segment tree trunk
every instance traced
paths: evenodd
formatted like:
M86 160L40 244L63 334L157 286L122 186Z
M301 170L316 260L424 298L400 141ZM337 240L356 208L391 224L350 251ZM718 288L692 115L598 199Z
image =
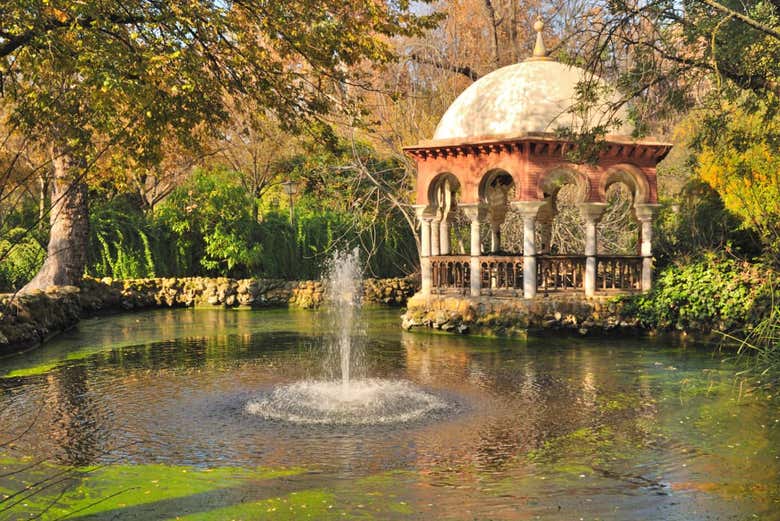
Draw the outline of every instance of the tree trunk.
M46 212L48 207L47 200L49 193L50 176L48 171L44 171L39 177L40 186L39 201L38 225L41 230L43 230L45 226L45 222Z
M498 33L498 27L500 22L497 19L496 12L491 0L484 0L485 4L490 20L490 28L492 39L493 60L496 67L500 64L500 55Z
M510 31L514 61L517 62L523 61L523 51L519 40L520 38L520 34L519 30L520 24L519 11L520 9L518 0L511 0L512 16L512 23Z
M38 273L20 292L25 293L38 289L44 289L53 285L76 285L80 283L86 266L89 227L87 193L87 188L83 178L84 170L84 162L74 157L72 151L54 146L52 150L53 164L53 183L51 197L52 205L50 215L51 230L47 250L47 257Z

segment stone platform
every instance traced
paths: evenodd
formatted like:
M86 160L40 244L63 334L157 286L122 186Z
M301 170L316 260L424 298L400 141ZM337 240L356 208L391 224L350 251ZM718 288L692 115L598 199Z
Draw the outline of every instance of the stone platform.
M454 333L490 336L524 337L529 331L542 330L567 330L581 335L602 334L617 331L637 331L643 328L638 319L623 316L624 305L618 296L600 296L586 297L580 294L561 294L525 299L521 297L438 295L425 296L419 293L407 301L407 310L402 319L403 329L429 328Z

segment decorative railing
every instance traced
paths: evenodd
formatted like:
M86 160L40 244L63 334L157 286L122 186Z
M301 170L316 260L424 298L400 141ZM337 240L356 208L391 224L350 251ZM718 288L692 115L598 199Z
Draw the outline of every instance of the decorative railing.
M523 285L523 256L504 256L496 255L494 256L480 256L481 288L494 290L509 289L522 289Z
M612 290L633 291L637 291L641 290L642 257L632 256L597 256L596 283L596 289L604 291Z
M447 256L441 256L431 257L432 283L432 287L439 290L455 289L465 293L470 288L470 257L462 255L449 255Z
M566 291L584 291L586 256L560 255L537 255L537 291L544 293ZM634 256L596 256L596 291L641 291L642 257ZM515 255L483 255L479 257L479 270L477 276L484 295L499 290L523 291L523 257ZM471 271L471 257L467 255L430 256L431 268L431 285L435 292L455 292L467 295L470 291Z
M582 256L575 256L565 255L557 256L541 255L537 257L537 289L540 291L557 291L578 290L584 288L584 278L586 257Z

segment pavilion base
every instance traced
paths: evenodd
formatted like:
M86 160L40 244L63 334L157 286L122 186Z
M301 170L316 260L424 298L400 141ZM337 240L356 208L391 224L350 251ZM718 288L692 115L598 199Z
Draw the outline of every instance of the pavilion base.
M417 293L407 302L407 311L402 317L403 329L433 329L451 333L509 337L525 337L529 331L550 330L569 331L581 335L595 335L620 331L639 331L642 327L638 319L624 316L624 305L612 296L602 296L586 297L581 294L559 294L535 298L483 296L473 297L458 295L435 295L427 296Z

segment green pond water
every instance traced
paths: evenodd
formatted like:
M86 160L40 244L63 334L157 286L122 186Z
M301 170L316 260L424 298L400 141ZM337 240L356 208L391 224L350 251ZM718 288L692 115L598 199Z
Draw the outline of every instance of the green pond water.
M364 376L404 381L447 405L412 420L381 425L307 425L269 419L249 412L246 405L291 382L323 378L323 359L328 357L319 313L288 311L163 310L86 320L44 347L0 362L0 519L139 520L176 519L266 519L651 520L746 519L780 520L780 401L768 391L750 391L738 376L738 367L711 349L648 339L588 339L548 336L519 341L402 332L397 311L364 310L361 367Z

